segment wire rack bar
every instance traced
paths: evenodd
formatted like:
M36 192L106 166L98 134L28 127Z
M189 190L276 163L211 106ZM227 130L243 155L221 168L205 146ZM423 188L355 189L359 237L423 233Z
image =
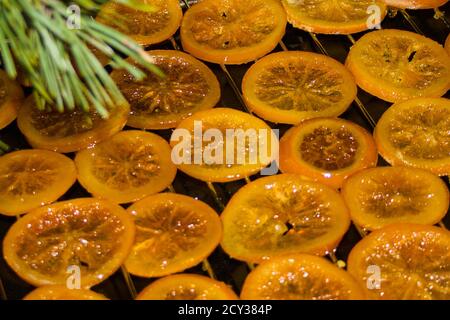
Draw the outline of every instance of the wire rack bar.
M121 271L123 276L129 292L133 300L134 299L135 299L137 295L137 293L134 282L131 276L128 271L124 265L121 266Z
M406 10L400 10L401 13L404 18L410 25L414 30L417 33L424 36L425 35L424 33L416 23Z

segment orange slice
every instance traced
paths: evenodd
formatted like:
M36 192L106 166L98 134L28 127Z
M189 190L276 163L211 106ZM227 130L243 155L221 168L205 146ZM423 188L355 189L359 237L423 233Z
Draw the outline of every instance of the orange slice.
M220 220L216 212L210 207L204 203L186 196L168 193L164 193L148 197L132 205L127 211L134 217L137 228L137 232L134 246L125 264L128 271L132 274L143 277L159 277L183 271L200 263L211 254L218 245L222 234L222 228Z
M162 42L170 38L179 28L182 18L182 11L178 0L138 0L138 2L151 6L153 10L148 12L134 9L114 1L107 1L101 8L96 20L101 23L116 29L120 32L129 36L139 44L145 46Z
M395 224L388 227L375 231L356 245L351 251L348 262L348 270L366 290L369 297L373 299L400 300L450 300L450 283L449 279L450 269L450 232L442 228L410 224Z
M306 181L296 175L283 174L269 177L260 178L241 188L231 199L221 216L224 229L224 234L221 244L223 249L233 258L249 262L256 263L284 254L305 253L324 255L334 250L350 226L350 218L345 204L340 194L328 187L318 183Z
M280 142L280 168L282 172L300 174L311 179L328 185L334 188L340 188L347 177L363 169L376 166L378 156L372 136L363 128L349 121L336 118L318 118L303 122L299 126L291 128L282 138Z
M93 291L84 289L69 289L65 286L57 285L51 285L38 288L34 290L26 296L25 296L23 300L108 300L106 297Z
M244 97L249 108L258 115L267 120L277 123L297 124L306 119L319 117L338 116L346 110L356 97L357 89L353 76L344 66L335 60L326 56L307 52L281 52L268 55L257 62L248 70L243 80L242 88Z
M22 89L16 81L9 79L8 75L4 71L0 69L0 130L7 126L16 119L18 107L23 103L24 95Z
M72 160L60 154L49 151L39 150L24 150L13 152L0 157L0 213L13 216L26 213L43 205L51 203L55 201L65 193L76 182L76 169Z
M444 182L433 174L423 170L404 167L387 167L364 170L352 176L345 182L342 193L349 208L352 219L357 225L370 230L378 229L390 224L404 222L433 225L439 222L446 214L449 207L449 192Z
M274 50L284 34L287 22L286 14L278 0L203 0L190 8L185 14L181 28L181 38L183 49L200 59L219 64L243 64L257 59Z
M88 148L112 136L118 132L125 126L129 112L129 105L117 105L110 113L109 118L103 119L96 111L85 112L78 109L61 113L55 110L49 111L41 111L36 108L33 97L29 97L19 111L18 118L18 125L20 130L25 136L30 144L35 148L45 149L62 153L68 153Z
M360 38L352 48L347 58L346 64L355 77L358 86L373 95L383 100L391 102L398 102L420 97L442 97L450 87L450 57L440 44L416 33L391 29L371 32Z
M198 112L181 122L171 138L172 152L177 163L177 167L185 173L199 180L210 182L226 182L239 180L257 173L271 163L277 150L278 141L271 129L265 122L247 113L228 108L214 108L214 109Z
M96 197L107 199L115 203L126 203L133 202L166 189L174 181L176 174L176 168L171 159L171 149L167 142L156 134L133 130L121 132L106 141L99 143L95 147L81 151L77 154L75 161L78 171L78 179L82 186Z
M13 224L3 241L3 254L6 261L13 270L23 279L34 286L53 285L65 285L68 280L76 280L79 275L81 287L85 289L102 282L116 271L124 261L130 252L134 240L135 228L132 218L121 207L102 200L86 198L60 202L34 210Z
M331 1L315 0L281 0L287 12L288 21L295 27L311 32L327 34L350 34L368 30L370 27L370 22L373 12L380 12L378 24L384 19L387 13L387 7L382 1L374 0L335 0ZM373 7L375 9L369 10Z
M153 57L154 64L165 74L164 79L149 71L146 72L147 76L143 81L136 81L132 75L122 70L113 71L112 76L131 106L131 113L127 124L132 127L146 129L167 129L176 127L180 121L198 111L213 108L220 99L220 85L214 74L206 65L189 55L178 51L166 50L156 50L147 52Z
M442 176L450 174L450 100L446 99L427 99L416 99L394 105L385 112L376 126L374 136L380 153L386 161L395 166L402 165L410 166L425 169Z
M207 277L191 274L179 274L159 279L157 280L147 287L137 296L136 300L237 300L238 298L234 292L225 284Z
M387 5L398 8L405 9L430 9L439 7L447 3L449 1L447 0L383 0Z
M353 278L346 272L335 266L323 258L305 254L294 254L275 258L261 264L249 274L244 284L241 294L241 298L245 300L360 300L365 298L364 292Z

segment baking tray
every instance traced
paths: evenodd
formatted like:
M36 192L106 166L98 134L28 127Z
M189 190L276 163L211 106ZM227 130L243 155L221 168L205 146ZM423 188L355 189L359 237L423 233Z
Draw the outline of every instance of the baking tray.
M405 11L391 12L381 25L385 29L400 29L420 33L443 44L450 31L450 15L443 12L450 12L450 2L439 9L444 13L440 18L435 17L435 10ZM344 62L353 40L343 35L316 35L293 28L289 25L282 42L274 51L297 50L325 53L338 60ZM173 185L175 192L197 198L209 204L220 213L232 195L244 185L246 181L240 181L223 184L213 184L213 189L205 183L190 177L179 171ZM217 279L226 283L238 293L251 267L245 263L231 259L218 247L208 259L211 268L208 272L203 263L184 272L213 276ZM222 96L218 106L233 108L246 111L240 92L241 81L250 64L223 67L212 64L207 64L216 75L221 85ZM375 124L390 104L359 90L358 99L341 117L354 122L372 131ZM131 276L121 269L104 282L92 288L112 299L132 299L134 295L154 280ZM22 280L7 266L0 248L0 299L9 300L21 299L34 288ZM14 150L31 148L19 131L15 123L0 131L0 139L4 141ZM351 248L362 238L353 225L338 247L333 258L346 261ZM160 49L181 49L178 32L171 40L156 46L149 46L147 50ZM91 196L77 183L60 200ZM0 239L3 239L10 226L15 222L15 218L0 216ZM274 128L279 128L281 135L291 126L268 123ZM168 140L171 134L171 130L153 131ZM450 227L450 212L442 221L446 228ZM196 1L180 1L184 10ZM352 35L354 40L358 40L364 33ZM378 165L387 165L381 158ZM251 177L251 180L258 179L257 175ZM445 96L449 99L449 93Z

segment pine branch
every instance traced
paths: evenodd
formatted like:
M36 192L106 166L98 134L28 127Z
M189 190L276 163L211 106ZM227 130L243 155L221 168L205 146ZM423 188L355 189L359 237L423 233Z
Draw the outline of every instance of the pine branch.
M32 86L38 109L53 108L61 112L81 108L86 111L93 108L104 117L108 117L108 111L118 104L125 103L125 99L109 75L90 48L95 48L110 59L112 68L124 68L139 80L146 74L123 59L120 54L131 57L142 66L162 76L161 71L152 64L152 59L141 47L128 37L113 29L96 22L92 16L106 0L75 0L71 1L55 0L0 0L0 56L5 70L11 78L17 78L18 64ZM73 12L67 9L70 4L78 5L81 10L79 30L68 28L68 21L73 18ZM153 11L152 7L139 0L115 0L143 11Z

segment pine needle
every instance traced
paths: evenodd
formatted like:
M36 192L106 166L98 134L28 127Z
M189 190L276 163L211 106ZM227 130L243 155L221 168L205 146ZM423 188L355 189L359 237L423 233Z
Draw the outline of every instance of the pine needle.
M42 110L51 107L60 112L69 111L79 108L86 111L93 109L104 117L108 117L108 112L118 104L127 103L116 85L90 48L95 48L111 60L113 68L123 68L138 79L144 78L146 73L124 60L123 56L128 56L142 67L151 71L160 76L164 76L160 70L152 64L152 59L140 46L127 36L111 28L101 24L92 18L107 0L0 0L0 60L9 77L16 78L20 68L32 85L37 107ZM114 0L142 11L152 12L155 8L138 0ZM80 29L69 28L68 21L73 18L73 12L67 8L72 5L77 5L80 9Z

